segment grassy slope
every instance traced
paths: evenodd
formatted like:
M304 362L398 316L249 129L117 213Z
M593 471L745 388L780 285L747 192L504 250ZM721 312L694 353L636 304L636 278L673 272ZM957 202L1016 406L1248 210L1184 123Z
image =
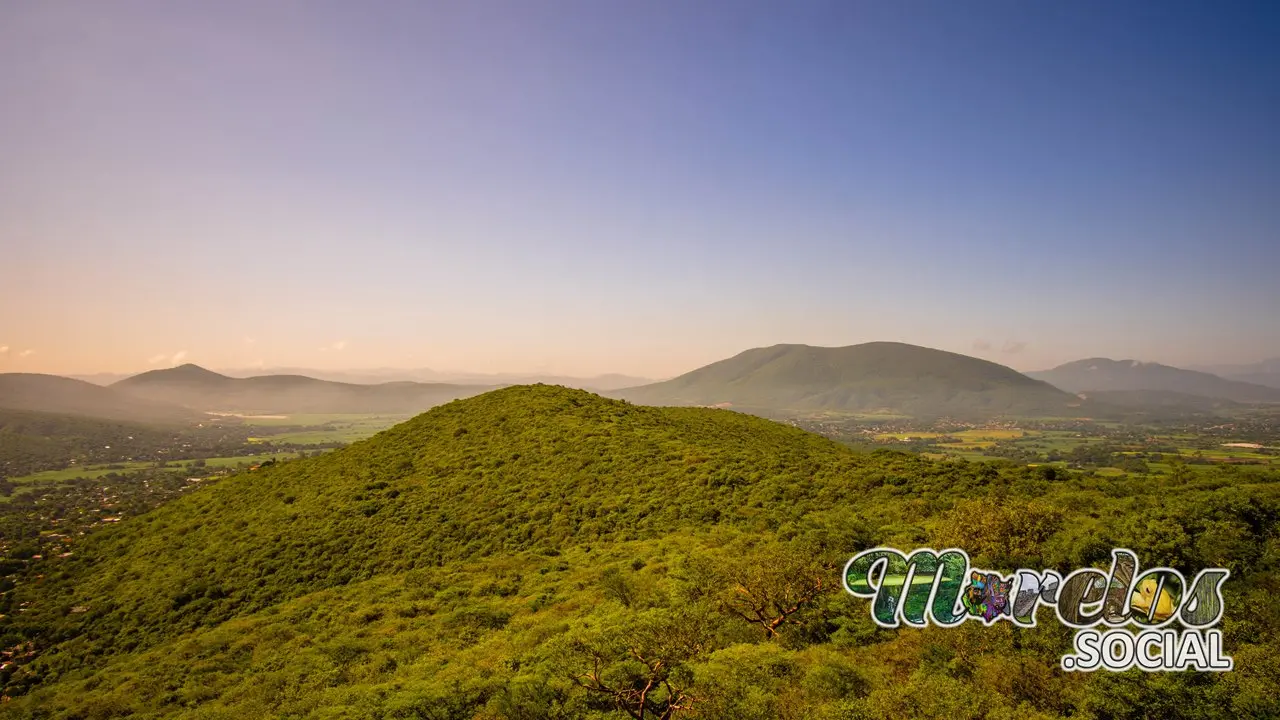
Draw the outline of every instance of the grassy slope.
M0 631L66 639L34 668L47 684L2 710L14 716L109 717L127 710L153 716L230 717L616 717L568 679L585 668L581 647L613 647L708 606L718 586L698 568L765 566L771 547L789 557L845 557L870 544L963 546L985 567L1072 567L1105 563L1110 546L1136 547L1145 565L1232 567L1226 628L1238 671L1221 678L1065 676L1053 667L1070 640L1052 621L1028 632L1008 628L883 632L869 627L866 603L833 594L800 626L774 642L722 613L705 616L706 649L683 663L706 717L830 717L1056 717L1060 715L1210 717L1212 708L1230 706L1245 714L1280 710L1266 688L1277 672L1280 626L1274 601L1280 484L1226 471L1177 486L1141 486L1105 479L1053 480L1034 470L929 461L896 453L858 454L795 429L723 410L641 408L559 388L521 386L446 405L343 451L229 479L88 539L37 587L20 587L18 598L35 601L28 614L6 618ZM609 672L630 673L623 654ZM65 614L77 603L91 606L88 614Z
M842 489L831 480L849 475L866 460L818 436L729 411L639 408L559 388L514 388L440 408L331 455L235 478L162 509L84 549L66 571L78 582L62 585L64 606L110 597L110 607L87 615L87 630L104 632L103 642L114 642L116 632L137 639L255 609L310 590L445 561L579 541L650 536L731 516L749 519L768 503L781 503L795 514L853 498L854 488ZM172 609L195 585L210 586L217 599ZM91 565L93 578L80 576Z

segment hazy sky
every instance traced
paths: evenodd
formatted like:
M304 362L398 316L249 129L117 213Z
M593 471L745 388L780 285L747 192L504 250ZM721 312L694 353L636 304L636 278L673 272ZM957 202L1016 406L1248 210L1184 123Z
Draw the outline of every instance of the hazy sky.
M208 366L396 367L668 376L752 347L787 342L834 345L897 340L973 354L1026 370L1096 355L1183 364L1252 361L1280 353L1280 2L760 2L561 0L363 2L43 0L0 3L0 371L131 371L189 360Z

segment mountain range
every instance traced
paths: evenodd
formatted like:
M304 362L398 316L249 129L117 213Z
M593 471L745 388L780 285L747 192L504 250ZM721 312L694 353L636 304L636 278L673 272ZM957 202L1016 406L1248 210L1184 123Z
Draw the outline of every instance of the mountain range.
M1085 393L1101 391L1164 391L1244 403L1269 403L1280 402L1280 389L1236 380L1230 380L1208 373L1172 367L1156 363L1100 358L1092 358L1064 364L1047 371L1027 373L1031 376L1073 393Z
M272 375L243 378L232 378L189 363L178 367L146 372L114 383L108 388L139 399L205 411L233 411L243 413L417 413L448 401L478 394L494 387L434 383L392 382L369 385L365 384L342 383L296 375Z
M829 412L902 414L911 416L1062 415L1081 403L1078 398L1045 382L1031 378L999 364L959 354L894 342L876 342L844 347L817 347L792 344L753 349L664 382L617 391L611 395L639 403L657 405L718 405L760 414Z
M790 344L751 349L667 381L603 390L604 394L642 404L720 406L767 416L826 413L897 415L918 417L1075 416L1151 410L1201 413L1232 411L1239 403L1280 403L1280 388L1228 379L1203 372L1138 361L1094 358L1068 363L1047 371L1023 374L1005 366L964 355L895 342L875 342L843 347L818 347ZM343 382L291 373L235 377L188 364L131 376L103 386L76 379L34 374L0 374L0 408L71 414L119 420L171 422L190 420L202 413L222 411L248 414L345 413L410 414L501 386L496 375L466 376L489 382L470 384L403 381L369 383ZM637 380L620 374L596 377L599 386L613 386ZM548 384L570 385L574 378L544 378ZM391 370L348 376L368 380Z
M1274 388L1280 388L1280 358L1272 358L1255 363L1247 364L1225 365L1195 366L1190 369L1213 374L1229 379L1263 385Z
M597 391L607 391L654 382L651 378L612 373L588 377L526 373L490 373L446 372L423 368L415 369L377 368L372 369L332 370L296 367L214 369L219 374L233 378L246 378L277 375L292 375L349 384L369 385L396 382L440 383L470 385L497 386L523 384L548 384ZM136 375L135 373L95 373L84 375L72 375L68 377L104 386L110 385Z
M139 397L117 388L100 386L80 380L51 375L26 373L0 373L0 409L52 413L116 420L146 422L180 422L193 421L199 414L189 409L167 403Z

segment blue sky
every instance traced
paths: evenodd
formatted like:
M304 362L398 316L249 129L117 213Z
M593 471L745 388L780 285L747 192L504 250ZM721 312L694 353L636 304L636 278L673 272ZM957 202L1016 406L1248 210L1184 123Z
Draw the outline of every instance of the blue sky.
M895 339L976 355L1026 370L1095 355L1183 364L1252 361L1280 353L1280 42L1280 6L1273 3L781 2L54 2L0 7L0 240L0 370L127 371L185 360L212 366L393 367L669 376L752 347L787 342L833 345Z

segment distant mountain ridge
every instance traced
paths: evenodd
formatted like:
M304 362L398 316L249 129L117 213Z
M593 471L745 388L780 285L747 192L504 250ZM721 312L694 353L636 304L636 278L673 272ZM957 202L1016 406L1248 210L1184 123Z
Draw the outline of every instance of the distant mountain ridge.
M727 405L746 411L766 414L829 411L852 413L892 413L919 416L967 416L1061 414L1080 404L1077 397L999 364L959 354L895 342L876 342L844 347L816 347L804 345L781 345L752 349L665 382L617 391L610 395L645 404L668 405Z
M146 372L114 383L109 388L136 398L172 404L203 411L229 411L251 413L417 413L448 401L478 394L493 388L489 386L404 382L392 382L370 385L336 382L297 375L268 375L245 378L235 378L213 372L192 363L173 368Z
M1061 389L1076 393L1104 391L1166 391L1207 398L1216 398L1242 403L1265 403L1280 402L1280 389L1228 379L1207 373L1133 360L1114 360L1106 358L1091 358L1064 364L1050 370L1027 373L1031 377L1045 381Z
M1280 389L1280 358L1271 358L1255 363L1246 364L1228 365L1194 366L1190 369L1214 374L1227 379L1245 382Z
M440 383L494 386L524 384L549 384L598 391L606 391L652 383L656 379L615 373L609 373L588 377L543 374L443 372L425 368L413 369L382 368L342 370L326 370L298 367L226 368L214 372L233 379L274 375L294 375L342 383L367 385L400 382ZM94 373L67 376L102 386L106 386L136 375L135 373Z
M669 405L724 405L759 414L789 414L822 411L899 414L916 416L1063 415L1138 408L1203 412L1231 409L1233 403L1280 403L1280 389L1154 363L1096 358L1069 363L1047 371L1024 373L978 358L900 343L876 342L839 348L781 345L750 350L667 381L633 385L644 379L612 373L591 378L505 375L452 375L474 382L454 383L384 380L390 377L447 375L431 370L326 371L323 378L299 373L250 375L250 371L214 372L193 364L147 372L118 380L105 388L119 392L74 406L46 407L26 393L27 400L11 405L16 409L64 412L116 419L154 420L157 414L171 418L191 410L266 413L417 413L438 404L506 385L540 382L590 390L646 404ZM1267 372L1271 361L1238 367ZM92 394L97 385L81 383L78 392ZM139 400L149 402L148 407L118 405ZM104 382L112 375L82 376Z
M0 374L0 408L11 410L30 411L139 422L180 422L193 421L198 415L189 409L151 399L138 397L114 388L100 386L79 380L52 375L25 373Z

